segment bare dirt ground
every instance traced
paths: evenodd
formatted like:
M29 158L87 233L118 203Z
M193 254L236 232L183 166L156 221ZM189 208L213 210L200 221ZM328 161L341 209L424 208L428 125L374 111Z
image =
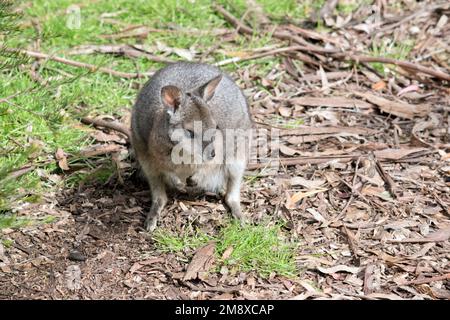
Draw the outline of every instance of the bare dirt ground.
M400 42L408 35L413 35L416 43L407 60L448 76L450 72L448 55L427 54L450 46L450 24L445 24L437 31L441 17L450 13L448 6L435 9L422 7L383 23L382 33L366 34L363 29L371 26L364 18L345 28L337 28L332 36L287 25L279 30L302 40L309 50L296 49L284 52L280 63L263 78L250 64L233 75L248 96L257 127L280 127L281 139L279 148L281 163L275 170L263 163L250 166L242 191L243 210L254 223L284 221L287 237L301 241L296 253L299 276L295 279L272 275L265 279L252 272L233 274L222 272L203 273L191 280L183 279L193 258L193 249L174 254L160 252L142 228L145 214L151 204L146 185L138 181L127 167L127 146L111 131L100 139L96 147L100 155L110 154L119 169L106 183L90 182L74 190L62 190L56 195L49 194L47 203L18 207L18 214L38 217L50 214L57 217L56 222L12 230L3 230L4 235L15 241L7 253L1 252L0 298L65 299L308 299L450 299L450 157L449 80L441 75L420 72L412 67L392 67L385 76L364 61L360 67L320 50L331 44L334 48L366 46L374 36L389 36ZM158 227L180 234L189 223L207 232L216 232L230 216L219 199L212 196L192 198L181 194L169 203ZM293 118L303 120L290 129L286 125ZM429 14L405 19L421 10ZM297 65L298 61L304 62L301 70ZM93 131L99 138L101 129Z

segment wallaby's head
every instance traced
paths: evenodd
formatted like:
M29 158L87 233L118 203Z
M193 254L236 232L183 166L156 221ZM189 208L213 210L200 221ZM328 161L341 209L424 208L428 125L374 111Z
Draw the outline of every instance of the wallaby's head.
M199 159L202 161L209 161L215 157L215 150L214 139L216 135L217 123L210 111L210 107L209 102L214 95L223 75L219 75L191 91L186 92L176 86L171 85L165 86L161 89L161 100L169 119L169 128L168 133L170 139L178 151L182 151L183 160L198 163Z

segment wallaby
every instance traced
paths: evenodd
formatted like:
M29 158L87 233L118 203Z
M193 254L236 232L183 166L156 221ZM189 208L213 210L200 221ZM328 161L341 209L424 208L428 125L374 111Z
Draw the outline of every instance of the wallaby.
M131 122L132 144L139 164L149 183L152 197L152 204L145 221L145 229L150 232L156 228L158 217L167 202L167 190L172 189L195 193L202 191L216 192L222 195L233 216L244 221L240 206L240 187L243 175L248 159L248 147L250 130L253 123L247 102L241 90L229 76L217 68L206 64L185 62L178 62L167 66L156 72L141 90L133 109ZM236 141L236 136L242 140Z

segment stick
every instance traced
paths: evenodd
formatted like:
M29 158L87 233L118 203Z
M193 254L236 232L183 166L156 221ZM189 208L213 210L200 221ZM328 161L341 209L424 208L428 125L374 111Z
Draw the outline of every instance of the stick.
M450 273L448 273L443 275L432 277L421 279L412 280L402 284L400 285L406 285L417 284L415 285L426 284L432 282L446 280L450 279Z
M218 12L229 22L237 29L240 31L238 32L244 33L249 35L253 35L253 30L249 27L243 24L240 20L235 17L224 8L223 7L219 5L214 3L212 6Z
M61 57L53 56L43 53L26 50L14 49L9 49L6 51L21 53L31 57L42 59L47 59L51 60L76 67L88 69L92 72L96 72L97 71L118 77L130 79L138 78L142 78L147 76L147 74L128 73L114 70L107 68L103 67L99 67L94 65L73 60L66 59Z
M85 117L81 119L82 123L86 124L95 125L93 126L103 127L119 132L123 134L127 137L128 141L131 141L131 133L129 129L125 126L122 124L116 122L112 122L99 119L94 119L87 117Z
M211 292L230 293L230 294L235 293L239 293L240 290L238 288L234 288L214 287L205 287L205 288L197 286L187 281L181 281L182 284L187 287L194 291Z
M292 52L298 51L302 46L290 46L288 47L275 49L261 53L242 58L240 57L236 57L228 59L223 60L214 64L216 66L221 66L236 62L252 60L274 55L281 53Z
M396 184L395 183L389 174L385 171L380 162L377 158L373 152L372 151L373 158L375 162L376 166L381 177L383 179L387 186L389 191L395 200L396 197L397 198L396 188Z
M439 79L444 80L450 81L450 74L437 70L425 67L419 64L415 64L411 62L396 60L396 59L380 57L376 57L357 55L345 53L341 53L343 54L338 54L332 55L339 59L348 60L352 60L356 62L376 62L396 65L409 70L417 71L422 73L427 74Z
M247 170L252 170L269 167L284 166L290 166L302 164L318 164L326 162L333 160L338 160L338 162L347 162L357 158L360 155L343 155L339 156L333 156L311 157L298 157L286 158L274 159L265 163L255 163L247 165Z

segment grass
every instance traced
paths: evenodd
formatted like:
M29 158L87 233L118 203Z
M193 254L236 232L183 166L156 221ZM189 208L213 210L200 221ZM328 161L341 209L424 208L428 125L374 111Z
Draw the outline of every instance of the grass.
M37 218L22 217L18 217L12 214L2 214L0 217L0 230L8 228L15 229L36 224L47 224L55 222L57 218L55 216L49 215L35 219Z
M29 72L13 67L0 70L0 99L20 92L24 93L0 103L0 200L0 212L8 211L14 204L25 200L22 195L31 190L35 193L45 192L56 186L33 171L14 179L5 179L10 172L31 164L48 173L58 173L57 165L51 160L58 147L76 158L81 150L93 142L79 124L79 118L88 115L107 114L119 116L134 103L137 92L132 86L133 81L121 79L97 72L90 73L85 70L51 61L42 61L38 73L50 84L42 89L31 78ZM41 28L40 51L96 65L128 72L155 70L163 65L143 58L132 59L102 54L68 56L68 52L76 46L90 44L127 43L133 44L139 41L133 38L118 40L104 39L102 35L115 33L131 25L144 25L154 28L175 28L209 30L225 27L229 24L213 12L210 1L204 0L189 1L185 0L169 0L165 2L120 0L115 1L99 0L94 3L88 0L38 0L30 2L20 1L24 10L19 34L8 38L8 46L30 48L38 34L30 22L33 18ZM152 33L142 43L153 47L159 41L170 47L189 48L202 52L217 43L216 36L173 32ZM299 20L313 12L321 3L308 0L299 4L293 0L260 0L265 13L279 21L288 19ZM250 41L245 37L239 36L235 45L225 49L229 51L241 51L265 46L271 41L270 35L255 35ZM225 66L225 70L231 72L238 67L256 65L261 75L267 74L280 60L269 58ZM79 29L68 28L67 24L69 17L65 9L74 4L80 8L81 23ZM237 16L242 16L246 10L245 1L240 0L234 2L218 1ZM73 186L84 180L89 173L84 171L69 176L66 186ZM102 14L112 14L117 23L111 23L100 18ZM217 61L229 58L225 53L214 53L213 58ZM176 60L182 58L171 54L170 59Z
M10 229L18 228L30 225L32 223L32 219L25 217L18 217L14 215L0 215L0 231L1 229L12 228Z
M197 231L191 232L187 232L182 235L178 235L159 229L153 234L153 238L160 251L165 252L184 252L197 249L212 241L216 241L216 256L221 265L227 266L232 273L243 271L245 272L254 271L263 277L268 277L271 273L291 277L295 277L298 273L296 268L294 256L296 244L288 242L283 236L280 225L272 225L262 224L254 226L248 225L243 227L237 222L232 222L222 229L217 236L210 236ZM226 250L230 248L232 249L230 256L223 260L221 258Z
M230 257L222 262L226 265L239 271L241 270L246 272L254 270L263 277L267 277L273 272L277 274L292 277L296 276L296 268L294 259L295 245L287 242L282 236L281 225L268 226L263 224L259 225L242 227L239 223L234 222L221 231L217 247L217 252L220 257L225 250L231 247L233 248Z
M406 41L402 43L391 42L381 41L379 44L373 43L369 54L376 57L384 57L391 58L399 60L405 60L413 48L415 44L411 41ZM387 65L380 63L369 63L372 67L380 73L385 75L387 70Z
M155 241L159 250L162 252L178 252L194 250L200 247L213 240L215 238L197 230L193 231L191 227L190 230L181 235L176 234L162 229L157 229L153 234L153 238Z
M13 245L14 241L10 239L4 239L1 241L4 247L9 248Z

